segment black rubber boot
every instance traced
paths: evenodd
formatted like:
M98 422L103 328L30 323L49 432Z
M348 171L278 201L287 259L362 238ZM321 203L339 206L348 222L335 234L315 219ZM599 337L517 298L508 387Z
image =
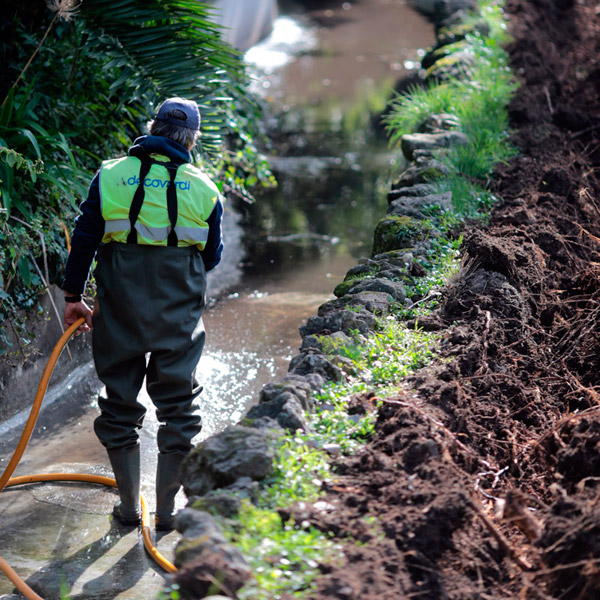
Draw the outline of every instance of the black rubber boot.
M139 444L135 446L121 449L112 450L108 450L108 454L117 484L120 498L115 504L113 513L120 521L123 525L130 526L139 525L141 516L140 501L140 451Z
M174 509L175 497L181 486L179 479L180 469L182 462L186 455L180 454L158 454L158 461L156 479L156 503L155 526L156 530L161 531L169 531L175 528L175 518L176 514Z

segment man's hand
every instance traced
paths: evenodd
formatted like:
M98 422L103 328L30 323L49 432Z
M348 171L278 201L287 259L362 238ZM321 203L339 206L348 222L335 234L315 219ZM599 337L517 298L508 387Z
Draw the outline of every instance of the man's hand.
M75 335L79 335L82 332L88 332L93 328L92 321L92 310L82 301L78 302L65 304L64 319L64 324L65 328L69 327L81 317L85 318L85 323L81 325L75 333Z

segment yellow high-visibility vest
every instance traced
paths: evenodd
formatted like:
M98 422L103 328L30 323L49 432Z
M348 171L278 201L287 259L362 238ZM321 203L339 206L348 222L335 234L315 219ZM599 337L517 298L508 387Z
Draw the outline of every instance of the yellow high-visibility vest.
M205 246L208 236L209 227L206 221L213 210L219 196L219 191L213 182L199 168L187 163L178 166L174 182L177 204L177 215L175 229L178 247L196 245L201 251ZM137 157L129 156L103 162L100 171L100 192L102 217L105 221L105 229L102 242L107 243L112 241L126 243L131 229L131 222L129 216L134 196L140 184L141 161ZM164 163L170 162L167 157L154 155L151 166L143 182L144 196L140 211L134 226L137 233L135 240L137 244L166 246L172 226L167 207L167 191L171 183L170 173Z

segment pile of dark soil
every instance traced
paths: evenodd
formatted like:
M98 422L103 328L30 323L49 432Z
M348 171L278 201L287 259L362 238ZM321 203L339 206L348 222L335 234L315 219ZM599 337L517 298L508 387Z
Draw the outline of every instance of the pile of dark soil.
M443 323L440 360L411 378L397 397L383 399L374 437L362 453L338 464L339 479L329 488L327 501L336 510L312 511L302 517L342 538L349 534L365 543L340 557L338 566L323 566L314 599L398 600L404 598L441 599L600 599L600 313L600 5L590 0L510 0L507 5L514 42L510 48L513 70L523 84L509 109L520 156L497 172L495 187L505 203L496 209L489 227L469 232L464 242L464 262L458 277L449 285L435 323ZM377 515L383 528L372 528L366 515Z

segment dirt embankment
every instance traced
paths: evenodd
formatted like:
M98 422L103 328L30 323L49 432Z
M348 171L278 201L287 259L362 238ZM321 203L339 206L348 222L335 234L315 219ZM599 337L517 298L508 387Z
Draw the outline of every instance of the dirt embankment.
M497 172L494 187L506 202L495 210L489 227L472 230L465 236L463 268L447 289L444 304L429 325L441 328L441 355L435 364L407 381L404 393L384 400L374 438L361 454L338 464L339 479L327 494L335 510L312 514L312 522L339 536L350 534L367 544L348 553L337 567L324 567L315 599L397 600L401 598L442 599L595 599L600 597L600 79L600 5L590 0L510 0L507 5L514 42L510 48L513 70L523 84L509 109L520 156ZM369 514L378 515L383 531L372 530L362 518ZM369 407L369 397L355 400Z

